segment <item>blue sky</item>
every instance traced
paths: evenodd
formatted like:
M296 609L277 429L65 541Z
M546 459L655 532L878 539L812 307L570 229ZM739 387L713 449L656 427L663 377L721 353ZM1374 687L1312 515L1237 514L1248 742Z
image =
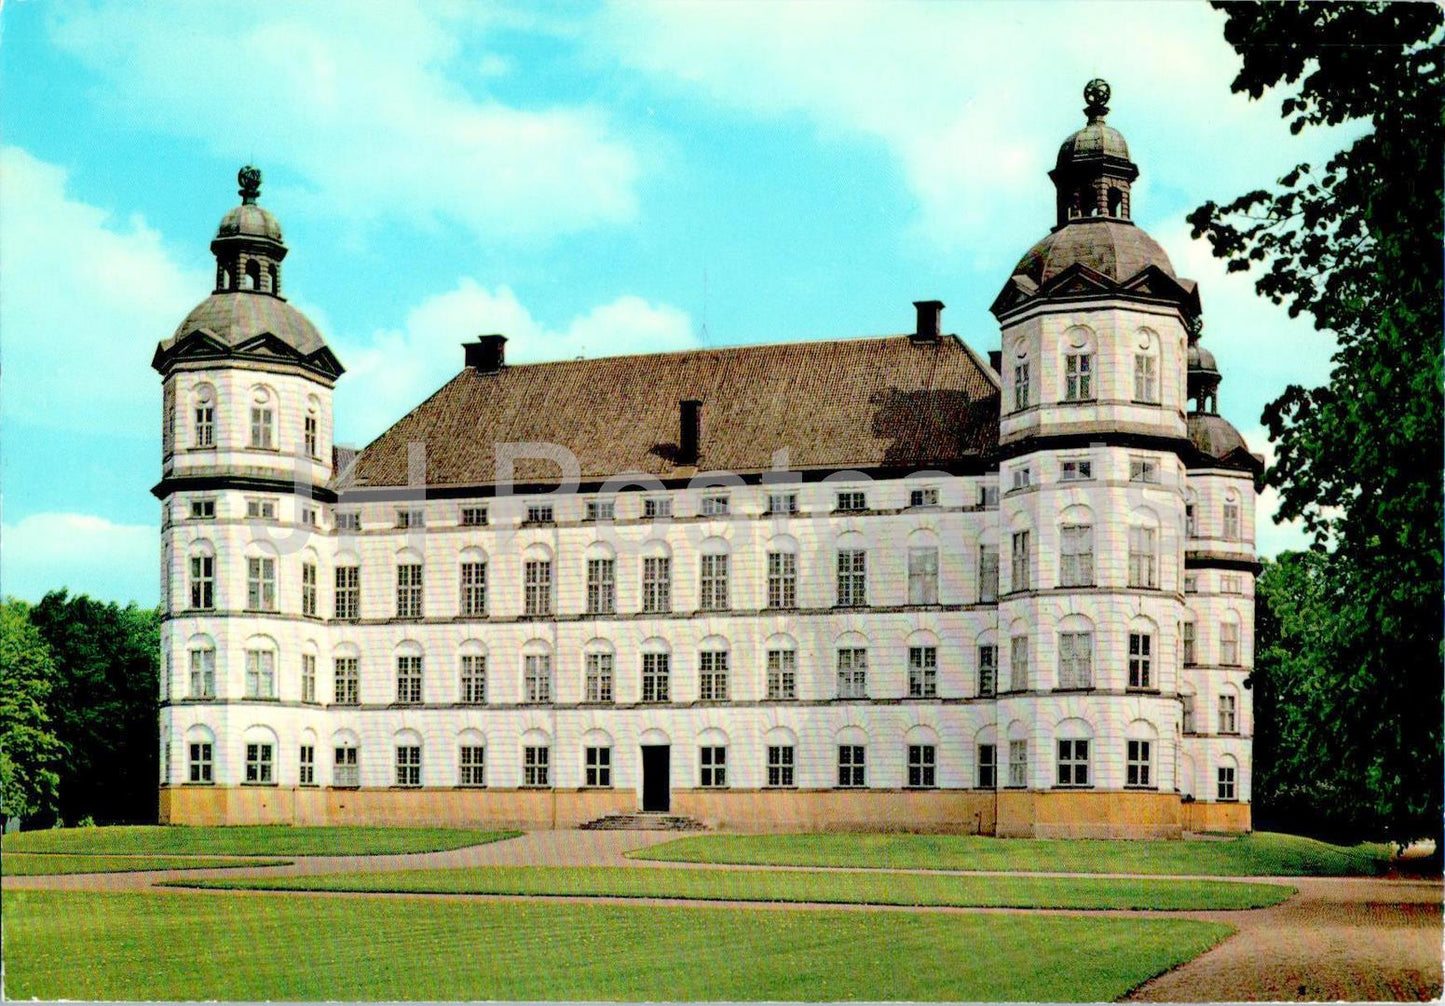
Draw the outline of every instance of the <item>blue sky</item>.
M318 324L348 369L335 394L339 440L364 444L460 369L459 341L485 331L509 334L508 359L523 360L908 331L916 298L946 301L945 325L983 352L999 342L988 306L1018 259L1053 223L1049 170L1059 143L1082 123L1082 84L1097 75L1113 84L1111 123L1124 132L1143 174L1134 189L1135 219L1168 249L1178 272L1201 281L1206 340L1225 374L1220 410L1266 453L1259 411L1289 383L1322 383L1333 342L1253 295L1250 279L1227 275L1183 220L1193 206L1269 184L1300 160L1320 160L1349 140L1355 127L1291 138L1278 116L1279 94L1253 103L1228 91L1238 60L1222 39L1222 15L1200 4L1140 3L454 5L445 3L19 3L4 5L0 54L0 335L3 508L0 591L34 599L53 585L150 605L158 592L159 387L150 354L212 286L209 238L236 197L235 170L250 161L265 172L262 200L286 230L286 294ZM1271 525L1271 495L1261 503L1259 547L1266 554L1303 542L1296 529Z

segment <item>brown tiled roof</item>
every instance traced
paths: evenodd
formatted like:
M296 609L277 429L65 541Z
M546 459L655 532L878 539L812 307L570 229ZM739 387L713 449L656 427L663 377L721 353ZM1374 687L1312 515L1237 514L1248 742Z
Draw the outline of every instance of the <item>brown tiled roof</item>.
M582 481L603 480L622 473L639 472L666 478L714 469L746 474L771 470L774 451L789 449L789 470L948 466L980 460L998 447L998 387L989 369L954 335L930 344L916 344L906 335L851 340L776 344L509 366L490 374L467 368L366 448L341 482L341 488L407 485L409 443L426 443L427 486L488 485L496 480L496 443L539 442L563 445L577 456ZM680 399L703 401L700 455L696 467L676 464ZM517 482L555 483L561 473L550 461L523 460L514 469Z

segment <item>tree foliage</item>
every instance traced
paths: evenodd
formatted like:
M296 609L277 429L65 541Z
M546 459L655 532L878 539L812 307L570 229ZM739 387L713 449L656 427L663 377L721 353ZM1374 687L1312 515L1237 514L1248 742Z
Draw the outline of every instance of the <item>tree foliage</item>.
M56 735L69 751L60 770L58 810L62 820L73 823L89 816L100 824L155 821L159 772L158 695L159 614L156 610L96 601L86 596L71 597L63 590L50 592L30 610L30 618L52 653L56 671L49 705Z
M1280 520L1300 517L1315 537L1321 569L1280 573L1275 588L1319 590L1284 604L1284 610L1315 603L1319 626L1296 641L1318 672L1310 678L1311 696L1290 695L1312 719L1291 726L1301 754L1329 763L1336 779L1308 778L1343 823L1401 840L1437 833L1441 816L1441 701L1442 353L1442 127L1441 10L1431 3L1215 4L1226 12L1225 36L1243 60L1232 89L1258 99L1271 87L1284 92L1280 111L1292 132L1354 121L1369 129L1320 167L1301 163L1270 188L1248 193L1223 206L1208 202L1189 216L1195 237L1205 236L1231 271L1255 270L1257 292L1336 336L1330 383L1317 389L1291 386L1263 412L1277 458L1264 480L1281 494Z
M54 733L47 709L57 671L45 641L30 621L26 603L8 599L0 605L0 816L26 818L55 812L61 758L65 749Z

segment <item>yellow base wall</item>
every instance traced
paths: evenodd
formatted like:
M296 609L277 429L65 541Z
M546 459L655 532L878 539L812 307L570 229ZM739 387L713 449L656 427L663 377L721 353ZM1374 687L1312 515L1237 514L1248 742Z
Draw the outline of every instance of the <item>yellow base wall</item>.
M916 790L731 790L673 790L670 813L696 820L713 829L738 832L883 831L975 834L1043 838L1179 838L1184 831L1249 832L1250 806L1242 803L1182 803L1175 794L1136 792L1069 792ZM181 825L288 824L300 825L398 825L529 829L571 828L606 815L636 813L639 804L634 792L613 790L329 789L314 788L181 786L160 790L160 822Z

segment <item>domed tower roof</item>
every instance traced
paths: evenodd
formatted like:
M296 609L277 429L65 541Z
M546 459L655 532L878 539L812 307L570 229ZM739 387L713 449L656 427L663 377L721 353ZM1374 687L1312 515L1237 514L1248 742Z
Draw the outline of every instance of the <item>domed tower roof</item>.
M313 324L281 296L280 265L288 250L282 241L282 229L274 216L258 204L261 171L248 165L238 173L242 203L226 213L210 246L217 263L215 291L189 313L171 337L158 344L152 366L164 373L183 360L245 359L271 364L293 364L332 381L344 370Z

